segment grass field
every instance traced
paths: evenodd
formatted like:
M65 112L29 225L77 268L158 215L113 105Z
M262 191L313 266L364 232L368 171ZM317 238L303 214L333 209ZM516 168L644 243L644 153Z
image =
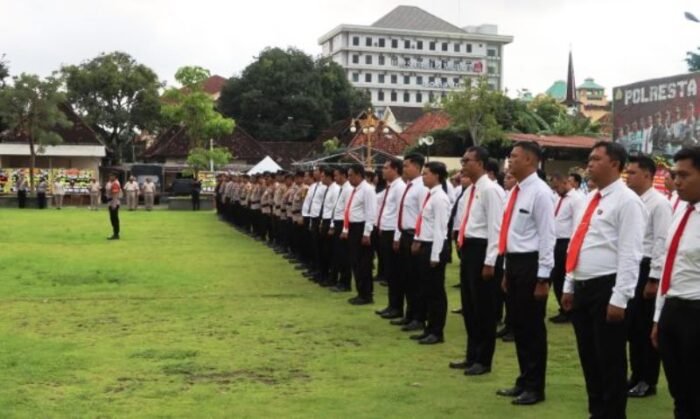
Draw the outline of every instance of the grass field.
M352 307L345 302L348 295L334 295L305 280L271 250L219 222L212 213L166 212L122 212L122 241L106 242L110 231L107 211L67 210L0 210L0 417L161 417L302 418L586 418L586 394L570 325L550 326L547 402L533 407L514 407L494 394L496 389L513 384L517 368L513 344L498 342L493 374L472 379L446 367L449 361L461 358L466 340L460 317L449 314L445 344L425 348L409 341L406 334L378 319L372 311L385 303L386 288L379 287L375 307ZM672 418L670 397L663 382L656 398L628 401L629 418ZM450 309L458 306L458 290L449 287ZM448 284L457 283L457 265L448 268Z

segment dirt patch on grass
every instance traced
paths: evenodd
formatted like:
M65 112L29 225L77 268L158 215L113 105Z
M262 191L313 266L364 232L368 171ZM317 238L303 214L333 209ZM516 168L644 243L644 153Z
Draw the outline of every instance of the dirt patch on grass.
M163 373L170 376L175 375L181 376L188 385L206 384L227 385L241 383L255 383L272 386L288 384L300 381L309 381L312 377L301 369L277 370L270 368L257 368L259 369L248 368L225 371L221 371L189 361L178 363L170 364L163 367Z

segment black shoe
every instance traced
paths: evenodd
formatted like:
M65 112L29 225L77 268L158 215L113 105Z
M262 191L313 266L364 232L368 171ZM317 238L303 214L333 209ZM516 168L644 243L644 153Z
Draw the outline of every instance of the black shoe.
M534 392L528 391L524 391L510 403L514 405L533 405L544 401L544 395Z
M419 344L424 345L432 345L442 343L444 343L444 338L431 334L430 334L418 341Z
M515 386L514 387L506 389L501 389L496 392L497 395L505 397L519 397L522 393L523 395L524 391L521 387Z
M453 285L453 288L461 288L461 284L460 283L456 283L458 284Z
M515 340L514 334L511 332L508 333L502 336L502 338L501 338L503 342L514 342Z
M380 281L379 280L379 285L384 287L388 287L388 282L384 280Z
M550 318L549 319L550 322L556 324L562 324L569 323L570 321L569 316L563 313L559 313L559 314Z
M118 240L120 239L119 235L114 235L112 236L107 238L107 240Z
M463 309L461 308L457 309L454 309L450 311L454 314L463 314Z
M388 311L381 315L381 318L386 319L401 319L403 316L401 312L400 311L392 309Z
M498 331L497 330L496 336L497 338L501 338L507 334L511 333L511 329L507 326L502 328Z
M449 368L452 369L457 369L464 370L469 368L473 365L464 360L459 361L449 362Z
M371 298L369 298L357 297L354 301L350 302L350 304L355 305L369 305L374 303L373 299Z
M425 338L430 335L424 333L420 333L422 334L411 335L409 338L412 340L421 340Z
M637 398L644 398L650 396L656 395L656 387L648 385L646 382L642 381L636 385L627 392L628 397Z
M416 331L424 330L425 326L423 322L417 321L414 320L405 325L400 329L405 332Z
M399 326L403 326L408 325L411 321L408 319L404 317L405 318L391 320L390 323L392 325Z
M386 308L379 310L375 310L375 314L381 316L386 313L390 311L391 309L390 307L386 307Z
M468 376L474 376L483 375L491 372L491 367L488 367L478 363L475 363L475 364L465 370L464 374Z

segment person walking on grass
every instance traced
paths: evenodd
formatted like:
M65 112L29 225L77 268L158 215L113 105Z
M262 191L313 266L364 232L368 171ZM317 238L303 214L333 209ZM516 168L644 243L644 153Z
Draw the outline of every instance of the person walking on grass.
M109 180L110 189L106 191L110 200L108 207L110 216L110 220L113 231L113 235L107 239L109 240L120 240L120 227L119 214L120 200L122 196L122 190L118 180L117 179L115 174L111 174Z

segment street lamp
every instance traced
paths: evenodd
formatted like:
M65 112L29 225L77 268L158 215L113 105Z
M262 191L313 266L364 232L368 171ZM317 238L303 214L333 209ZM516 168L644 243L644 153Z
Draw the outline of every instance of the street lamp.
M419 145L424 146L426 146L427 153L427 160L429 163L430 149L430 145L431 147L434 143L434 139L431 135L426 137L421 137L419 140Z
M367 144L366 164L367 168L371 169L373 165L372 162L372 143L374 135L385 135L391 133L385 121L379 119L375 116L374 112L371 108L367 110L366 117L363 119L352 119L350 127L350 132L354 134L359 130L366 136Z

